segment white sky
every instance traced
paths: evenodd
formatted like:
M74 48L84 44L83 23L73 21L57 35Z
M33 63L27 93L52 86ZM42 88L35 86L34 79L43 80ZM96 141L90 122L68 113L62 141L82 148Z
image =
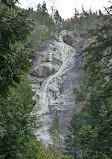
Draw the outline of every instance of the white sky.
M80 11L83 4L85 10L89 10L89 8L92 8L93 12L94 11L101 9L103 12L104 8L105 5L105 7L109 6L108 0L44 0L47 4L47 8L48 8L50 14L51 9L50 9L53 4L54 4L55 7L59 12L62 18L69 18L73 16L75 7ZM33 7L35 9L38 3L41 3L42 5L43 1L43 0L20 0L18 1L22 4L18 6L21 6L22 8L26 8Z

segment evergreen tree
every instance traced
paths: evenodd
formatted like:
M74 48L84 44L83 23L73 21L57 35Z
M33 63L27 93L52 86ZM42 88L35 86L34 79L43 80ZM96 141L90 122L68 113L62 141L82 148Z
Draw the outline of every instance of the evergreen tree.
M56 10L54 15L54 19L56 24L60 24L62 22L62 18L61 17L59 14L58 10Z
M34 130L34 124L35 122L33 116L31 118L30 113L31 112L33 107L32 108L33 103L32 102L32 98L33 94L29 85L27 84L29 83L27 77L23 78L19 86L18 84L16 90L12 89L10 89L10 95L7 96L7 98L0 97L0 158L7 159L21 159L25 158L26 159L28 156L27 147L30 143L30 138L34 139L34 134L33 136Z
M78 30L77 29L77 19L78 19L80 15L77 9L75 7L74 20L74 31Z
M0 1L6 5L6 6L11 7L15 7L15 4L19 2L18 0L2 0Z
M112 24L111 19L104 20L106 20L106 24L105 24L98 29L93 31L89 33L87 37L91 37L94 38L94 42L84 51L85 61L84 70L87 76L85 78L84 82L87 86L86 91L87 96L85 98L85 103L87 102L84 109L87 114L88 114L88 118L86 120L91 126L95 131L96 135L94 139L91 138L89 142L88 143L89 148L90 146L89 154L96 155L101 158L107 158L105 157L111 158L111 150L112 144L110 144L110 137L111 137L109 133L111 130L111 124L105 132L101 132L103 129L108 123L109 125L110 116L109 118L108 114L111 114L112 109L111 104L111 88L112 90L111 83L111 77L112 79L111 72L112 67L111 62L111 57L112 51L111 53L112 48L111 43ZM104 124L104 120L105 122L105 126Z
M47 2L43 1L42 10L44 12L48 11L47 10L46 3Z
M42 11L42 7L40 3L37 5L37 12L41 12Z
M72 118L70 122L70 126L68 128L68 132L64 141L65 145L65 151L66 149L65 153L68 155L72 156L76 159L77 159L80 151L81 147L78 141L79 141L79 130L83 122L83 121L79 114L76 114L75 110L73 114L72 113Z
M61 154L61 144L60 133L58 125L58 121L57 116L54 116L50 131L51 137L52 137L53 145L54 149L60 154Z
M74 138L77 138L78 145L82 153L83 158L88 159L95 159L93 158L100 159L107 159L105 158L111 159L112 157L112 144L110 141L112 138L112 133L111 135L112 127L111 121L112 111L112 97L111 99L112 91L111 93L112 88L111 84L112 76L112 71L111 73L112 67L111 59L112 53L112 48L111 44L112 36L111 38L112 32L112 19L105 16L104 18L105 24L104 24L97 29L89 31L86 35L87 40L88 39L93 39L90 43L89 47L86 48L83 52L84 59L84 63L83 68L85 75L83 78L83 85L79 91L78 92L75 88L76 101L82 105L82 110L75 120L72 116L72 120L74 124L75 124L77 120L76 119L80 119L81 120L82 118L82 122L78 121L76 125L78 125L79 126L78 131L79 132L74 135ZM70 142L70 139L69 142L73 145L73 140ZM72 125L72 130L73 132L74 128ZM76 142L75 140L74 145Z
M19 78L21 74L25 71L27 71L30 65L29 60L30 58L26 51L25 43L24 39L25 40L31 29L31 21L27 19L27 16L25 12L23 11L19 11L15 9L12 10L10 15L10 12L7 6L2 3L0 3L1 7L0 5L0 95L5 95L9 89L10 86L14 86L16 82L19 82Z

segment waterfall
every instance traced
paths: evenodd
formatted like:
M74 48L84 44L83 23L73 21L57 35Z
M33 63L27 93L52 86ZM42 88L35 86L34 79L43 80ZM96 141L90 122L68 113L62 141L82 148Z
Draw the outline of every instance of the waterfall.
M58 71L54 74L48 77L46 81L43 83L42 88L42 97L40 99L35 105L34 109L39 105L40 107L38 111L39 112L35 112L37 113L35 114L42 115L46 113L49 112L49 100L47 94L47 90L48 92L49 85L53 79L57 78L62 72L66 67L67 65L71 60L72 56L70 48L70 46L68 46L68 45L64 43L62 38L58 39L61 41L59 42L58 43L58 47L61 51L59 52L61 52L62 64Z

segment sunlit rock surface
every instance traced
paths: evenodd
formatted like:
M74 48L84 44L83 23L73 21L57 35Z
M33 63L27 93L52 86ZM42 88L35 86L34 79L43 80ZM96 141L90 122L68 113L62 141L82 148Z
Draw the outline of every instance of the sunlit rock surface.
M33 60L33 64L29 77L31 86L32 84L32 89L35 93L35 96L33 98L36 102L33 112L35 115L36 113L37 117L41 116L38 120L38 124L42 126L36 131L37 139L43 140L42 141L46 144L51 144L52 142L50 137L50 133L49 133L52 122L52 120L55 114L57 116L60 130L60 135L63 141L64 136L65 136L67 131L67 127L71 118L71 115L75 106L76 111L80 111L81 107L75 103L75 97L73 93L75 87L79 89L81 84L81 77L83 74L82 69L81 71L82 60L81 56L77 58L77 56L81 51L82 47L83 49L84 42L78 35L77 33L76 33L64 31L60 33L59 40L50 40L45 42L42 46L41 51L36 51L35 54L36 57L34 61ZM67 39L64 37L69 37L71 41L72 38L72 44L69 43L69 38L66 45L64 38Z

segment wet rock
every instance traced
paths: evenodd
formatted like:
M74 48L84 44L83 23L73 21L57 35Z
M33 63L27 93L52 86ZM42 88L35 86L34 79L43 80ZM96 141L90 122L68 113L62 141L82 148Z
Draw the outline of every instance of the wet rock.
M79 44L78 42L79 48L83 48L84 44L85 44L85 40L83 39L81 40L80 40Z
M74 32L73 33L74 38L75 38L79 37L78 33Z
M45 65L41 66L37 69L31 72L33 73L35 77L40 78L46 78L50 76L54 71L55 73L55 69L50 65Z
M63 36L63 41L67 44L72 46L73 42L73 38L68 34L67 34Z
M43 89L45 85L47 80L58 72L63 63L62 56L62 52L66 53L65 56L65 61L70 55L70 59L69 61L59 74L59 75L54 78L49 82L46 95L49 103L49 110L41 115L40 120L37 121L41 124L41 128L37 130L36 134L38 137L39 133L41 135L37 138L42 140L44 144L52 144L52 141L50 135L50 129L54 115L57 114L58 121L60 130L60 134L62 138L62 139L66 136L67 128L70 120L75 106L75 108L77 112L81 110L81 108L79 104L78 106L75 102L74 88L80 89L81 81L81 77L83 76L83 72L81 68L83 62L81 56L75 57L80 54L82 47L83 49L84 42L79 36L78 34L73 32L67 31L62 31L61 34L65 43L70 44L68 45L61 46L61 42L54 40L47 41L43 44L42 49L41 51L35 53L36 57L37 58L33 61L33 65L31 71L30 78L30 82L32 86L32 89L36 91L34 97L35 101L39 101L37 103L37 108L35 109L38 113L42 106ZM71 45L76 47L75 48L71 47ZM66 49L69 48L68 50ZM41 81L41 86L40 84Z

